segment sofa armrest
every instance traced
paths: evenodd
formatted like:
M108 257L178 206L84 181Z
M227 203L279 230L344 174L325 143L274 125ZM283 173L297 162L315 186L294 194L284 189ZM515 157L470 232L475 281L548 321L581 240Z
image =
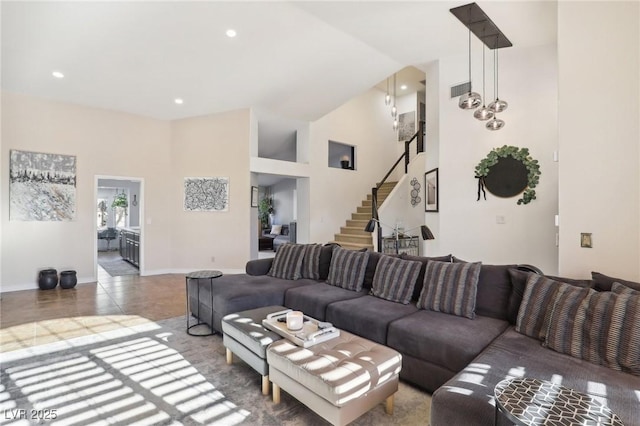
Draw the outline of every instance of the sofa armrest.
M246 263L246 272L248 275L252 275L256 276L261 275L266 275L270 269L274 258L268 258L264 259L251 260Z

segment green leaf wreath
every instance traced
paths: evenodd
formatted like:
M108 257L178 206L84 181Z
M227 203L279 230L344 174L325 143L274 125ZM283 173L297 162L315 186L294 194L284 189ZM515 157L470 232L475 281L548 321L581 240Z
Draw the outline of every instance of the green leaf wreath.
M479 185L483 185L483 179L488 176L490 169L493 165L497 164L500 158L505 158L509 156L521 162L526 166L528 173L528 184L517 204L527 204L536 198L536 193L534 189L538 184L541 173L538 161L531 157L527 148L520 148L506 145L499 148L495 148L475 167L476 178L480 179Z

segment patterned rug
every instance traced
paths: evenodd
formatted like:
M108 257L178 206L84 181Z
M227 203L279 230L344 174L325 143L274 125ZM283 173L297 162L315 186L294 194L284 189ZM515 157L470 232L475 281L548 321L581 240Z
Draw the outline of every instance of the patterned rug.
M185 334L185 317L180 317L154 322L131 316L121 316L122 320L96 333L36 346L25 346L21 349L0 354L1 373L0 404L4 412L0 424L8 424L20 419L42 424L77 425L95 424L128 425L326 425L325 421L285 392L279 405L274 405L270 397L261 395L260 376L237 358L231 366L226 364L221 336L196 337ZM386 415L382 403L355 421L353 425L428 425L430 401L429 395L401 382L400 389L395 398L395 411L393 416Z
M119 255L118 251L106 251L104 252L98 252L98 264L111 276L138 275L140 270L126 261Z

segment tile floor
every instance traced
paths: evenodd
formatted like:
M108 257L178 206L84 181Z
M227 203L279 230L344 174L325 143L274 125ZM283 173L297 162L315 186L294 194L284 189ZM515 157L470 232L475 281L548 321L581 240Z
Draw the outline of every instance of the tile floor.
M171 274L145 277L135 276L112 277L99 267L97 283L79 284L73 289L31 290L3 293L0 302L0 351L4 352L22 347L47 343L54 340L91 334L109 327L118 327L125 323L148 320L154 321L184 315L186 310L185 281L184 274Z

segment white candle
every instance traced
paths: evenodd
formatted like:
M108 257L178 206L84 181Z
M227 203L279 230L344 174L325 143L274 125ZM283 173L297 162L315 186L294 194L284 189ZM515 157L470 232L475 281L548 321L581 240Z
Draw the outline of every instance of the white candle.
M287 328L296 331L302 329L303 325L303 313L300 311L292 311L287 313L286 319L287 323Z

